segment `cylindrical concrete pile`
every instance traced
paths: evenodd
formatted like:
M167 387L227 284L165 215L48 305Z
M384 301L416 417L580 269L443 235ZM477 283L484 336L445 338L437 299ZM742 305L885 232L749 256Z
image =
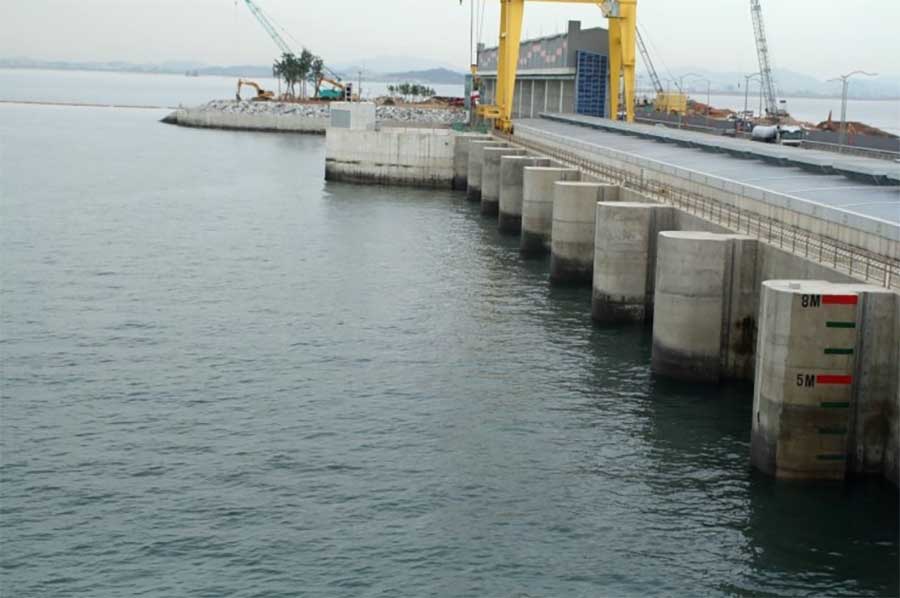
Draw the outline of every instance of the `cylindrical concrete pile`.
M489 147L483 149L484 156L482 168L481 195L481 213L485 215L496 216L498 212L500 187L501 183L501 157L506 156L520 156L526 154L526 150L520 148L506 147L495 148Z
M467 185L467 199L470 201L481 201L482 172L484 156L484 149L488 147L506 147L509 145L504 142L486 140L470 141L468 150Z
M453 174L452 185L452 189L465 191L467 188L468 174L468 166L469 146L472 141L486 141L492 139L488 136L484 135L470 135L460 134L455 136L454 141Z
M550 241L552 229L554 185L557 181L580 181L580 173L577 169L561 167L526 167L523 176L523 195L520 252L525 257L546 255L550 250Z
M843 479L847 468L847 438L853 401L853 389L857 343L857 320L858 294L831 288L838 285L811 281L765 281L763 285L762 296L758 363L754 397L751 440L751 461L757 469L779 478Z
M674 208L654 203L626 202L599 202L596 207L592 303L592 318L599 322L641 322L651 320L656 266L656 240L659 230L670 230L674 221Z
M617 186L598 183L558 181L554 185L551 233L551 250L550 281L556 284L591 284L594 255L594 239L595 209L598 201L611 198L617 194Z
M552 162L549 158L525 156L507 156L501 157L500 183L498 217L498 228L501 232L518 233L521 229L523 195L524 187L524 168L535 166L548 166Z
M669 231L658 234L651 365L653 372L678 379L715 382L720 381L720 359L723 304L726 299L726 268L730 267L730 242L728 236L702 232L683 232Z

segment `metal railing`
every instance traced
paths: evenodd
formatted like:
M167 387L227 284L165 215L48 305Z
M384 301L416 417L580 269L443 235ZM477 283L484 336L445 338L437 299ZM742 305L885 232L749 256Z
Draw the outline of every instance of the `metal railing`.
M798 256L804 257L862 281L892 289L900 289L900 260L895 259L822 235L695 193L660 183L592 159L588 156L538 141L513 135L504 137L509 142L547 155L563 163L597 177L641 193L659 202L675 207L735 232L748 235Z
M857 156L890 161L900 161L900 152L889 150L865 147L847 145L843 145L827 142L804 139L801 143L801 147L805 149L810 149Z

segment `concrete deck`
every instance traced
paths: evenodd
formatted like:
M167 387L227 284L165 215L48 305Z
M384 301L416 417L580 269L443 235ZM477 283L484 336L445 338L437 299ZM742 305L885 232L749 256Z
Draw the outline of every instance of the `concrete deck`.
M595 145L638 155L644 158L729 180L742 184L820 204L867 218L871 218L900 225L900 164L884 161L761 143L647 125L621 123L600 118L578 115L542 114L542 118L516 120L521 124Z

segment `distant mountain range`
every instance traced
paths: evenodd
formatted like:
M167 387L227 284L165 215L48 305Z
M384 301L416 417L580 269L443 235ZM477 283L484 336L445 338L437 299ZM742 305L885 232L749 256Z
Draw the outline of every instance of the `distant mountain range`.
M145 73L191 74L217 76L250 77L272 77L271 67L262 65L239 65L217 66L188 61L170 61L157 64L142 64L119 61L100 62L52 61L17 58L0 58L0 68L23 68ZM399 82L405 81L432 84L461 85L466 74L440 62L422 58L377 56L363 61L334 64L330 67L346 79L357 79L360 70L365 81ZM803 73L778 68L774 73L779 95L798 97L838 97L841 91L841 83L824 81ZM744 93L744 73L713 71L695 67L674 70L670 73L660 73L664 85L676 86L671 82L690 72L710 80L712 93ZM850 82L849 97L859 99L900 99L900 75L883 75L875 78L855 77ZM684 85L695 95L705 93L707 85L705 81L695 76L685 76ZM639 69L638 88L650 88L649 78ZM751 80L750 93L757 93L758 83Z
M688 91L701 96L707 89L705 78L711 80L711 93L744 93L744 77L748 73L711 71L698 67L674 69L671 73L660 73L660 76L669 75L669 82L673 78L677 80L684 75L684 84ZM773 73L779 95L798 97L839 97L841 93L841 83L824 81L803 73L777 68ZM889 99L900 98L900 76L883 75L874 78L858 77L851 79L849 87L849 97L859 99ZM638 68L639 86L649 87L649 78ZM758 93L759 86L758 79L750 80L750 94ZM686 76L690 73L701 76ZM663 86L667 84L664 79Z
M212 66L184 61L173 61L157 64L141 64L118 61L104 62L81 62L36 60L25 58L0 58L0 68L19 68L144 73L205 75L211 76L260 77L272 77L271 66L251 65ZM365 79L371 81L404 81L434 84L462 85L465 74L442 67L417 70L406 70L395 72L374 72L370 69L353 66L348 64L334 69L343 78L354 79L361 70Z

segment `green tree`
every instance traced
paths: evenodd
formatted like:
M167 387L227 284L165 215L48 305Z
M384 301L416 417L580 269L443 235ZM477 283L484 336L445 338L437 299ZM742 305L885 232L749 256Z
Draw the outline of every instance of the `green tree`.
M305 95L305 85L311 71L312 65L315 55L307 49L303 48L300 56L297 60L296 69L296 81L301 83L301 92L304 97Z
M311 62L309 76L310 81L314 84L314 97L318 97L322 80L325 74L324 60L319 56L314 56Z

